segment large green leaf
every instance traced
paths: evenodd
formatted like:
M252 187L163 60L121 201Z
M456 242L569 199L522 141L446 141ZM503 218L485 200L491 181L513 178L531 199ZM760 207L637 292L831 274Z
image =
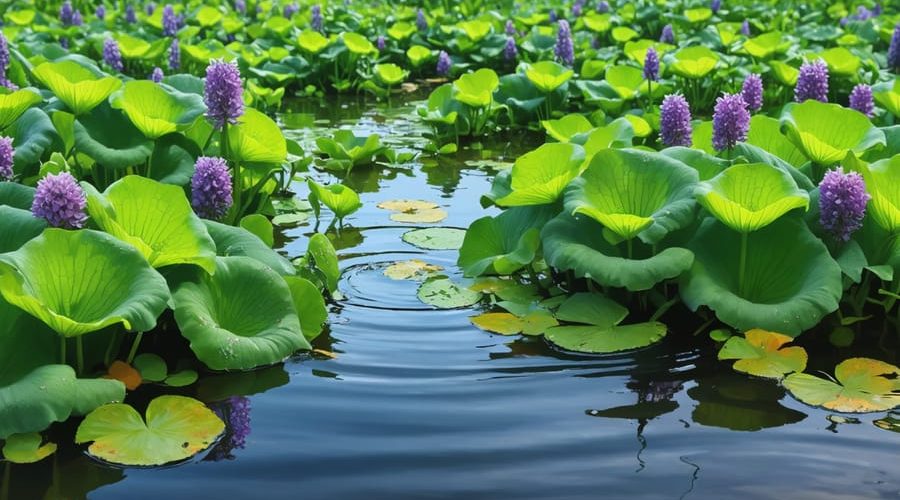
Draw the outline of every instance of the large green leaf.
M310 190L310 202L313 206L318 216L319 209L319 202L328 207L335 215L338 219L342 219L359 209L362 205L358 194L348 187L342 184L337 184L321 185L317 183L310 178L307 182Z
M708 181L702 182L697 186L696 195L699 203L721 221L736 231L744 233L758 230L770 224L786 213L797 208L807 209L809 202L809 197L807 192L799 188L788 174L770 165L761 163L751 163L734 165Z
M561 119L545 120L541 121L542 127L546 130L548 135L559 142L568 142L577 135L589 132L594 128L593 124L582 114L578 113L566 114Z
M484 274L511 274L529 264L534 260L540 245L539 229L556 211L551 207L540 205L524 207L515 207L508 209L496 217L484 217L473 222L467 231L459 253L458 264L463 270L466 276L478 276Z
M41 95L32 89L27 88L12 92L0 93L0 130L5 129L19 118L29 107L42 101Z
M333 159L350 162L350 166L369 164L375 156L381 153L385 149L378 134L372 134L368 136L356 136L351 130L343 129L334 132L333 138L323 137L316 138L316 144L319 150Z
M309 280L295 276L285 276L284 279L289 286L304 336L310 341L321 333L323 325L328 317L328 312L321 292L317 286Z
M766 227L747 235L747 248L743 288L739 283L741 236L712 218L705 220L689 246L696 256L691 271L682 276L680 291L685 304L695 310L703 305L713 310L720 320L739 330L759 328L795 336L819 323L823 317L837 309L842 292L841 267L831 258L825 245L799 220L793 217L784 217Z
M35 217L30 211L16 208L5 205L0 205L0 253L15 251L28 241L37 236L48 226L44 219Z
M549 143L519 157L512 168L510 187L511 193L496 200L497 205L507 206L536 205L554 203L558 199L568 183L579 174L585 157L583 147L566 143Z
M638 236L646 243L655 243L671 231L682 228L693 220L696 204L692 194L698 180L697 171L672 158L652 152L628 149L605 149L596 153L581 176L572 181L565 192L565 209L572 214L584 214L596 220L623 240Z
M662 323L654 322L625 325L618 325L628 315L628 310L617 303L601 295L581 293L568 298L560 307L556 315L557 319L569 322L581 323L587 325L555 326L546 330L545 336L549 341L567 350L591 353L607 353L644 347L653 343L665 336L667 329Z
M229 154L234 161L243 162L272 163L281 164L287 158L287 145L284 136L276 123L266 115L252 108L247 108L237 124L228 126L228 138Z
M867 191L871 197L868 206L869 214L877 224L891 234L897 234L900 230L900 155L896 155L889 159L882 160L869 164L859 160L851 152L843 163L850 169L858 172L863 176Z
M75 144L78 151L86 154L105 167L120 170L128 167L145 163L151 154L153 147L153 143L143 135L121 111L112 109L108 104L95 107L90 113L78 117L74 123L74 134Z
M783 36L781 32L775 31L759 35L744 42L743 49L746 53L757 59L764 59L776 53L784 51L791 46L791 42L783 40Z
M20 171L24 168L37 165L49 150L55 146L61 148L62 144L52 121L45 111L39 108L29 108L7 129L6 134L14 138L13 144L15 152L15 168Z
M195 273L193 278L175 285L173 296L175 318L183 336L190 341L190 347L200 361L215 370L244 370L280 362L298 350L311 347L303 335L289 286L279 275L266 266L249 257L221 257L216 260L215 274Z
M499 79L497 75L493 70L486 68L482 68L475 72L465 74L453 83L453 98L459 101L475 108L482 108L487 107L492 103L493 97L493 92L499 87Z
M91 412L79 426L75 438L77 444L90 443L88 453L104 461L121 465L140 466L162 465L187 459L212 445L225 429L225 423L200 401L185 396L165 395L156 398L149 403L146 412L146 422L133 407L122 403L105 405Z
M207 220L202 220L209 234L213 239L218 256L226 257L233 256L244 256L252 258L267 266L277 273L284 276L296 274L296 270L287 259L270 248L257 237L242 227L237 227Z
M121 86L121 81L117 78L110 76L101 76L71 59L58 62L45 62L34 68L33 75L56 95L76 116L84 114L91 110L106 99L111 94Z
M621 287L634 291L650 289L656 284L667 279L676 278L692 267L694 258L693 253L685 248L673 247L663 249L657 253L652 253L649 248L638 247L630 259L627 255L627 251L619 245L613 245L602 235L602 226L594 220L582 215L576 216L561 214L546 224L541 233L545 259L550 266L560 270L573 271L577 277L591 279L604 286Z
M806 162L806 158L803 152L800 150L781 133L780 124L778 120L758 113L751 118L750 128L746 142L759 147L768 152L780 158L793 166L798 168Z
M88 213L101 229L138 249L152 266L157 268L177 264L195 264L212 274L215 268L216 248L203 223L193 211L181 187L163 184L148 178L132 175L123 178L109 186L102 195L85 183Z
M796 397L805 403L840 412L860 413L890 410L900 405L900 368L884 362L867 358L850 358L840 363L835 369L835 381L821 378L804 373L795 373L784 379L784 386Z
M669 67L674 73L685 78L694 79L699 79L704 77L714 69L720 56L705 46L694 46L681 49L674 54L674 58Z
M110 102L113 108L122 110L136 127L148 138L155 139L172 132L184 130L194 122L206 109L201 96L190 93L183 93L167 86L160 85L148 80L133 80L124 84L122 88L111 96Z
M886 145L884 133L872 124L866 116L859 112L836 104L824 103L811 99L801 103L790 103L783 109L781 117L781 130L787 137L810 161L822 165L830 165L841 161L849 151L861 153L873 147Z
M30 211L34 198L35 188L12 182L0 182L0 205L7 205L11 207Z
M143 332L154 328L157 318L166 307L170 295L164 278L150 267L139 251L107 234L91 230L70 231L52 228L46 230L14 252L0 255L0 291L5 299L43 321L58 333L67 337L77 336L120 323L128 330Z
M564 84L574 75L573 71L553 61L542 61L526 65L524 69L525 76L543 93L551 93Z
M896 117L900 117L900 78L895 78L893 82L883 82L872 87L874 100L882 106Z

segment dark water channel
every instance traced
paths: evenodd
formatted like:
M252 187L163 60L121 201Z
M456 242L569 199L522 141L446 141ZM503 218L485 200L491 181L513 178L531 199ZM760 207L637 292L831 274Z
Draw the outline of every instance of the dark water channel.
M900 435L872 425L884 412L847 420L797 402L776 384L736 374L726 364L718 362L711 342L675 331L660 345L636 352L605 356L577 356L556 351L539 338L490 335L469 324L473 310L435 310L416 299L417 282L389 280L382 272L392 262L416 258L442 266L453 277L456 251L424 251L403 242L400 235L416 225L396 223L376 203L392 199L413 198L438 202L450 215L438 225L462 228L487 213L477 201L492 179L491 160L507 162L541 142L542 134L519 134L439 160L423 158L406 168L365 168L355 171L346 182L360 193L365 206L349 218L336 244L342 261L341 301L331 306L330 327L314 344L324 353L299 356L280 366L250 373L206 377L194 393L210 402L232 423L228 437L214 449L183 465L162 469L112 469L96 464L73 447L36 466L12 466L4 480L7 498L224 498L686 498L756 498L795 499L900 498ZM314 137L336 127L352 127L359 136L376 131L392 146L414 149L424 146L411 104L384 110L362 101L296 103L283 119L288 132L311 150ZM311 224L285 230L280 241L286 255L302 256ZM306 198L306 184L297 182L297 197ZM331 178L329 173L313 171L320 182Z

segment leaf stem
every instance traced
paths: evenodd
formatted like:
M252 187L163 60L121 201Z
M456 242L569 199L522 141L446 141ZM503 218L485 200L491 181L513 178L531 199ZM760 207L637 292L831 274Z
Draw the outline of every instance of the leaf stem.
M738 287L738 291L743 297L744 293L745 270L746 266L748 233L743 231L741 235L740 261L739 262Z
M80 335L76 337L76 357L77 375L82 375L84 367L83 345L82 336Z
M132 362L135 356L143 336L144 332L137 332L136 336L129 352L126 362L130 365Z
M66 337L62 336L60 336L60 363L62 364L66 364Z

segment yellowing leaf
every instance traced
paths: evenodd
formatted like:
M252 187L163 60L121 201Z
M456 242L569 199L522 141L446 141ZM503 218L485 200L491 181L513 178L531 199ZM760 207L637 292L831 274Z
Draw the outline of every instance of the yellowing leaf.
M524 322L519 318L509 313L486 313L476 316L470 317L470 321L479 328L487 331L504 335L513 335L521 332L524 326Z
M128 390L135 390L142 384L142 377L138 371L127 363L116 360L108 367L108 374L104 377L120 381L125 385Z
M753 329L746 332L744 338L736 336L729 338L718 354L719 360L730 359L737 359L733 366L736 371L766 378L782 379L786 374L794 372L800 373L805 369L808 357L806 351L801 347L796 346L788 347L782 346L793 341L792 337L778 333L766 331L761 329Z
M407 200L403 199L386 201L378 204L377 207L395 212L389 217L396 222L417 223L433 223L443 221L447 216L447 212L440 208L435 203L421 200Z
M803 373L795 373L785 378L784 385L797 398L807 404L841 412L860 413L890 410L900 405L900 368L884 362L867 358L851 358L840 363L835 369L836 382Z
M384 272L384 275L394 280L399 280L422 279L430 275L443 269L441 266L430 264L418 259L412 259L407 261L396 262L387 267Z
M56 443L47 443L42 445L42 437L39 433L33 432L34 433L13 434L7 438L2 450L4 458L10 462L20 464L34 463L42 460L56 451L57 447Z

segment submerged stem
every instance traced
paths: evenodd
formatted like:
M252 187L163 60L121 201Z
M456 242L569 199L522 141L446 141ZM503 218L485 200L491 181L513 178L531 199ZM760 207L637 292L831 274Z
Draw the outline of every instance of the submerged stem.
M627 255L628 259L632 259L633 257L633 239L629 238L631 239L626 240L627 246Z
M76 336L76 357L77 375L82 375L84 366L83 345L82 336Z
M64 365L66 364L66 337L62 336L60 336L60 363Z
M739 262L738 287L738 291L743 297L744 291L744 285L746 262L748 233L742 231L741 236L740 261Z
M144 332L138 332L135 338L126 361L129 364L131 364L135 356L142 338Z

